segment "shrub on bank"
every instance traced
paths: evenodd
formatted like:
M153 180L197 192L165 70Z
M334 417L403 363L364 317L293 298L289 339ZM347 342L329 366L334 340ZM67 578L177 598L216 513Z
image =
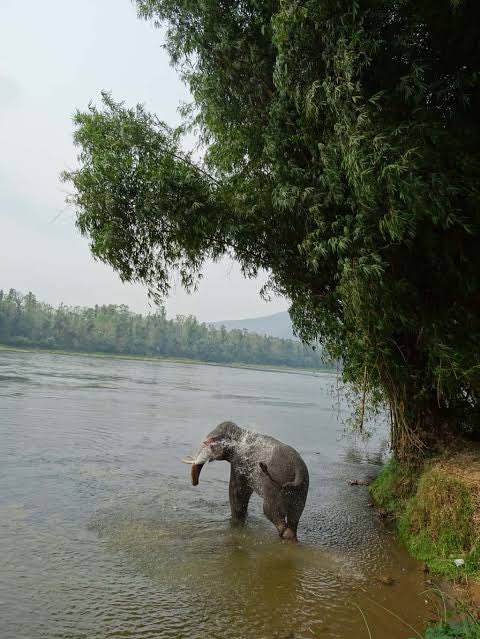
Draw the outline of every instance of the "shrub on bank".
M401 464L392 459L385 467L370 487L370 492L376 504L386 510L394 517L400 538L414 557L425 562L433 573L452 578L458 576L467 575L480 577L480 535L479 514L471 486L432 462L422 469ZM459 567L454 562L455 559L462 559L465 563Z
M421 474L415 493L406 501L406 506L398 520L398 527L402 539L413 556L426 562L433 572L453 578L464 572L474 573L480 570L478 562L478 543L479 531L475 530L472 499L469 488L459 480L433 469L428 469ZM464 566L457 567L453 561L458 558L465 560Z
M381 507L396 516L399 512L403 511L406 500L414 493L418 477L418 468L400 463L392 458L383 468L381 472L370 486L370 492L377 506Z

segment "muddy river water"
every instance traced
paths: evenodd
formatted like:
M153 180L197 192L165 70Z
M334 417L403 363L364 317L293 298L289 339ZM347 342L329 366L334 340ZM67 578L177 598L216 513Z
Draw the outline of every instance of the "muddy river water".
M346 435L336 415L332 374L283 373L220 367L2 351L0 359L0 639L201 638L209 639L368 638L363 612L374 639L415 637L414 628L420 629L427 614L422 573L375 515L364 486L349 486L348 479L362 480L377 472L387 450L381 429L366 444ZM225 418L272 435L298 448L310 470L310 493L299 529L300 545L280 543L271 524L263 517L260 499L252 497L248 525L240 531L229 527L228 487L229 465L223 461L204 468L198 488L190 486L189 469L179 459L196 451L203 435ZM382 583L385 576L394 580L393 586Z

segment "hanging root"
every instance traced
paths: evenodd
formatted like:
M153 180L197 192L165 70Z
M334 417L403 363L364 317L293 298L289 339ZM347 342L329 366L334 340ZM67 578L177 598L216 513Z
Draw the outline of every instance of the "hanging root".
M413 454L422 455L426 449L426 444L419 434L419 428L414 429L408 422L406 418L406 408L409 398L405 386L398 386L394 384L393 379L389 376L390 383L388 389L390 413L391 443L393 449L397 456L401 458L405 458Z

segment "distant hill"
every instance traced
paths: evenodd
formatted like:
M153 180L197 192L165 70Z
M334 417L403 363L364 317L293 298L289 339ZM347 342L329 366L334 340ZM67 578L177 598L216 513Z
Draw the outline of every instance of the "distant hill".
M279 338L298 340L294 335L290 318L287 311L261 317L235 320L226 320L213 323L215 327L225 326L226 330L243 329L262 335L266 335Z
M285 311L262 317L220 321L209 324L217 329L223 326L229 331L236 330L246 330L250 333L254 333L261 336L266 336L283 339L287 339L299 342L299 338L294 335L292 323L289 314ZM323 366L327 368L333 368L333 364L326 358L323 362ZM314 352L322 359L322 348L318 344ZM310 349L305 346L304 348Z

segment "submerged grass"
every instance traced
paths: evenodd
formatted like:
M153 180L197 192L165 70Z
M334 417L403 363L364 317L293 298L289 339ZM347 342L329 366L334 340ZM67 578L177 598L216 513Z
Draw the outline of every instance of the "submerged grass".
M460 620L452 620L452 611L448 610L444 595L439 589L428 589L434 591L441 596L443 604L443 612L439 612L438 617L438 622L429 624L422 634L398 615L378 602L368 597L368 600L395 618L411 630L414 634L409 639L445 639L449 638L464 639L480 639L480 623L468 609L459 601L455 602L456 606L455 608L457 615L461 615ZM370 639L372 639L372 634L363 611L356 603L352 604L358 609L361 614L367 630Z

